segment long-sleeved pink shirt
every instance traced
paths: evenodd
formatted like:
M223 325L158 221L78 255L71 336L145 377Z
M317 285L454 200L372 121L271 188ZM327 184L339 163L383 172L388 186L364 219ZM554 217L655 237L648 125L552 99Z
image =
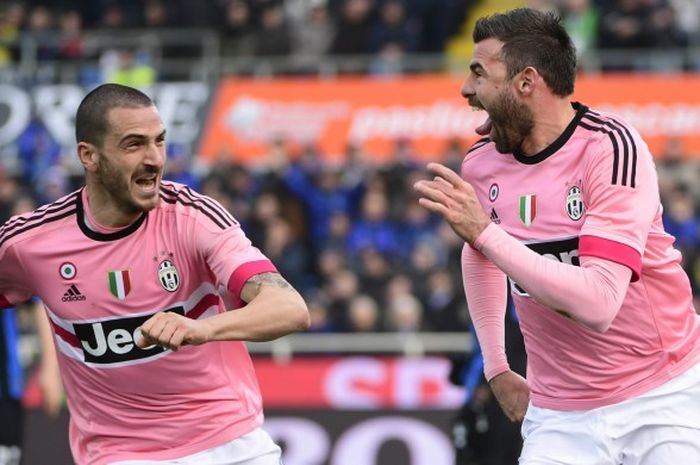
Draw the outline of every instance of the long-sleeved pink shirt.
M485 371L488 379L508 369L503 346L503 317L505 305L505 284L508 279L525 341L528 358L528 380L534 405L561 410L589 409L612 404L643 393L678 375L700 360L700 318L693 309L689 281L680 265L680 253L672 247L673 238L663 230L655 167L647 147L634 129L614 116L602 114L576 104L577 115L561 137L535 157L498 153L492 143L482 139L467 155L462 166L462 177L473 185L481 203L496 224L487 227L475 244L477 251L466 245L462 262L468 303L485 359Z

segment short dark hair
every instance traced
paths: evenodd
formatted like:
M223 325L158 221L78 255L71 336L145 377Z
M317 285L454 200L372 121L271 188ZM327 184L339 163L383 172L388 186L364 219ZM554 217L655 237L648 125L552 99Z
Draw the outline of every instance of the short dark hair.
M473 37L475 43L492 37L504 43L501 54L507 68L509 78L511 78L528 66L532 66L542 75L545 82L554 94L564 97L573 94L576 74L576 50L570 37L561 23L560 17L553 13L527 8L519 8L503 13L499 13L481 18L476 22Z
M153 101L144 93L132 87L109 83L101 85L94 89L85 96L77 109L75 122L76 142L88 142L100 146L108 129L108 115L110 110L114 108L135 108L148 107L154 105Z

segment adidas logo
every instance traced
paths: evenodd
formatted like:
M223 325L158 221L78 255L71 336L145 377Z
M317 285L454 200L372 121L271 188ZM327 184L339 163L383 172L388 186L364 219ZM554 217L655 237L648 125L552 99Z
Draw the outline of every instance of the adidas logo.
M501 222L501 221L495 209L496 208L492 208L490 214L490 218L492 222L496 224L500 224Z
M62 298L62 302L82 301L86 301L86 297L81 293L77 287L73 284L64 294Z

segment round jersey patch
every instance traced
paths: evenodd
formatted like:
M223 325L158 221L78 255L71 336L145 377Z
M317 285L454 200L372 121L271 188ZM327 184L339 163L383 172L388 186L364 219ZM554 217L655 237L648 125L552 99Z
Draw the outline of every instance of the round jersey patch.
M495 183L494 183L490 186L489 191L489 199L492 203L493 202L497 199L499 192L499 186Z
M569 190L567 194L566 201L566 210L568 215L572 220L576 221L582 218L585 208L582 197L582 193L580 187L576 186L572 186Z
M59 272L60 276L64 279L74 279L77 274L77 270L74 264L67 262L63 262L59 268Z

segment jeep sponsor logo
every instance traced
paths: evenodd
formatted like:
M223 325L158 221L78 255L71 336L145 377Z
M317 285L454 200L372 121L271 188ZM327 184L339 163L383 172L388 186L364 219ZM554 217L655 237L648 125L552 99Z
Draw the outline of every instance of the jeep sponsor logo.
M141 359L157 355L165 351L162 347L153 345L142 349L135 344L135 340L140 336L141 325L153 315L143 315L143 316L123 318L86 323L77 323L73 325L76 335L80 341L86 362L104 364L109 364ZM184 315L184 307L175 307L164 311Z
M525 245L532 250L547 258L564 263L570 264L576 266L580 266L578 251L579 237L555 241L531 243ZM522 296L529 296L529 294L513 280L509 278L511 289L513 293Z

